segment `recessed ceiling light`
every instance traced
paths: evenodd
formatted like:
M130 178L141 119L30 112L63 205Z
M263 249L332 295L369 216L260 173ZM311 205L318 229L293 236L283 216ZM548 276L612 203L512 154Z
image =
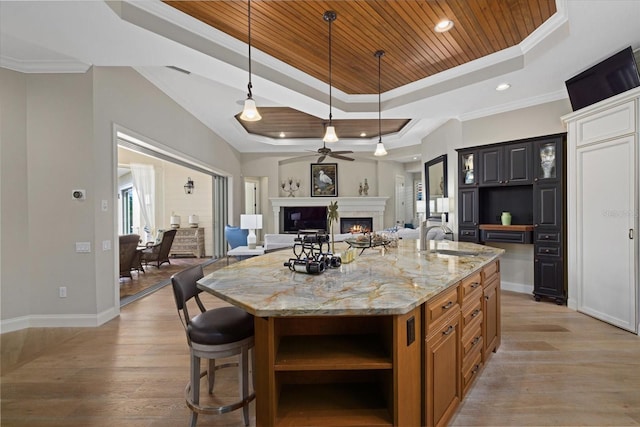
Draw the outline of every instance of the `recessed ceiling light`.
M454 25L454 22L450 20L446 19L440 21L434 28L435 31L439 33L446 32L452 29Z
M503 91L508 89L512 86L508 83L500 83L496 88L497 91Z
M280 132L279 136L281 137L279 138L284 138L285 137L285 133L284 132Z
M366 132L361 132L360 135L360 137L365 137L367 136Z

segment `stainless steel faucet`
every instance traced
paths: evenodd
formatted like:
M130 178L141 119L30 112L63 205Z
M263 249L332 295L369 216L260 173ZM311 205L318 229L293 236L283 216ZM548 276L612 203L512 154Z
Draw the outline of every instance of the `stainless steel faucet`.
M438 225L434 225L427 227L427 221L426 220L421 223L420 230L420 250L427 250L427 243L426 245L428 233L433 229L440 228L445 236L448 234L453 235L453 231L449 227L444 224Z

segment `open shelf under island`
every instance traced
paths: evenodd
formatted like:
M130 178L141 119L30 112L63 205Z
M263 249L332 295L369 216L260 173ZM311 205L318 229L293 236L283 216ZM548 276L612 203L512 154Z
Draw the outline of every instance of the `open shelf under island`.
M415 241L400 241L397 248L372 248L359 256L352 262L315 276L291 271L282 265L291 255L291 250L277 251L236 263L213 273L198 281L200 288L255 315L255 360L256 422L258 426L367 425L407 426L444 424L451 417L488 356L499 344L499 258L504 250L474 244L445 241L430 241L428 250L419 252Z

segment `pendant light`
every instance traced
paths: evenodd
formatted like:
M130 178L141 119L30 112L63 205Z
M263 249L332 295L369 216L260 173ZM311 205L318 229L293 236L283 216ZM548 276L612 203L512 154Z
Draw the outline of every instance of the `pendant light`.
M247 99L245 101L243 110L239 118L244 121L258 121L262 118L257 109L256 104L252 97L251 66L251 0L248 0L248 48L249 70L249 78Z
M379 136L379 140L376 146L376 149L374 153L375 156L384 156L388 154L386 150L382 141L381 124L381 57L386 53L382 50L377 50L374 54L378 59L378 118Z
M329 27L329 104L330 108L329 117L329 122L326 128L326 132L323 138L323 142L329 143L333 143L339 140L334 127L332 123L332 48L332 33L331 31L332 27L332 23L336 20L337 16L336 12L332 11L325 11L323 18L328 23Z

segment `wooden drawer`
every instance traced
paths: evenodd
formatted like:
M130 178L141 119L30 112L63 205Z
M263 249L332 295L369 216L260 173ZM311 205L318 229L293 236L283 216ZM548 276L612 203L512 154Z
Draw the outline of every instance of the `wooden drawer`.
M497 275L499 272L499 261L496 261L484 267L482 271L483 286L486 287L487 283L488 280L492 278L492 276Z
M480 272L478 272L466 278L461 282L460 287L460 293L462 304L464 304L474 291L482 287L481 276Z
M460 306L458 303L458 286L455 286L446 290L434 297L431 301L427 302L426 307L425 318L427 326L427 333L431 331L437 321L450 313L459 312Z
M462 334L466 333L466 331L473 323L477 323L478 318L482 319L483 315L482 310L482 292L478 291L474 296L473 300L463 306L462 315Z
M540 244L541 245L536 245L536 255L548 256L559 257L561 256L561 251L559 246L548 245Z
M482 349L483 345L482 326L480 322L478 324L464 332L461 343L462 349L463 365L466 366L470 361L473 356L475 356L476 349Z
M469 388L478 375L483 365L482 360L482 352L480 351L480 347L476 346L477 350L475 350L470 354L468 359L468 363L463 364L462 379L463 399L466 394Z
M560 233L558 232L554 232L536 231L535 239L536 243L545 243L549 242L554 243L560 243Z

